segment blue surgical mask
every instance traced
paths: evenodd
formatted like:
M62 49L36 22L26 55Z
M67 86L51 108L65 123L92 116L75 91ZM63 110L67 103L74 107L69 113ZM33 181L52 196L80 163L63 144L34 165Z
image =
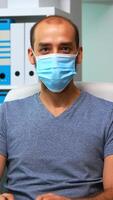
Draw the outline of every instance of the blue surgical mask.
M41 80L46 87L51 91L56 93L63 91L68 84L70 83L73 78L73 77L76 73L76 56L78 55L70 54L47 54L49 55L45 55L37 56L36 59L36 69L38 76L39 80Z

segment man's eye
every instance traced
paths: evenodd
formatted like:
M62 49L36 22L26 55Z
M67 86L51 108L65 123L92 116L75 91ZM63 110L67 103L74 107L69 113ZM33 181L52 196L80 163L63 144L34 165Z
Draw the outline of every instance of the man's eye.
M62 47L61 50L63 53L70 53L71 49L70 47Z
M49 48L45 47L43 48L42 48L39 50L41 54L42 52L44 54L49 52Z

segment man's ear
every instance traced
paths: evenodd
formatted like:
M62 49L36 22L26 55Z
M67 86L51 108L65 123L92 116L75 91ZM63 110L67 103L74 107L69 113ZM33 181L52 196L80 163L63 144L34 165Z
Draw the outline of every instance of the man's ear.
M34 65L36 63L35 56L34 56L32 48L29 48L28 51L28 57L31 64Z
M83 63L82 62L83 54L83 48L81 47L79 47L78 52L77 59L76 63L79 64Z

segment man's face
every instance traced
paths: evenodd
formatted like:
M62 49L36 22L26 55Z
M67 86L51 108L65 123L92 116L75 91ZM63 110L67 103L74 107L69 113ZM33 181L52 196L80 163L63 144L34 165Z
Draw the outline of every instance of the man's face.
M63 21L60 23L59 23L55 21L51 23L47 23L46 21L44 22L42 22L36 27L34 35L34 49L35 55L46 55L51 53L55 53L72 54L76 54L77 52L77 50L75 40L75 31L73 27L68 22L64 21Z
M68 22L63 20L58 21L58 18L55 22L55 20L47 22L46 21L41 22L35 27L34 38L34 42L33 51L31 47L28 52L31 64L36 64L36 56L46 55L55 53L66 54L77 54L76 63L79 64L81 63L82 57L82 48L79 48L77 49L75 38L75 30L73 26ZM44 86L43 81L42 82L43 87L45 87L46 83ZM57 90L56 87L54 91ZM49 87L48 85L47 89Z

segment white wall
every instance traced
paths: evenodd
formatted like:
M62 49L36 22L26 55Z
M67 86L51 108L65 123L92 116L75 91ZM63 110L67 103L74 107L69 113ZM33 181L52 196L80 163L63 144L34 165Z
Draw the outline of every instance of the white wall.
M82 40L84 51L84 56L82 70L82 80L85 81L109 82L113 82L113 4L105 3L83 3L82 12L82 36L83 34Z

